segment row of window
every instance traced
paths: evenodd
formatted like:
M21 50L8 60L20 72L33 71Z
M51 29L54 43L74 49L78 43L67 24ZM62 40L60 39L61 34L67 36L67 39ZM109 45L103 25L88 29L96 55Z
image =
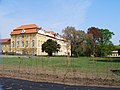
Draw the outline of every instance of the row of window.
M19 36L16 38L20 39L22 36L22 38L26 37L26 39L28 39L30 35L23 35L25 34L21 35L17 35ZM35 36L35 34L34 34L31 35L33 39Z
M28 47L29 43L30 42L26 41L26 45L24 41L21 42L21 47ZM41 41L38 41L38 47L42 47L40 46L45 42ZM33 39L31 42L31 46L34 47L35 45L35 41ZM17 47L20 47L20 41L17 41ZM15 47L15 43L16 42L12 41L12 47Z
M30 54L34 55L35 53L35 51L33 49L31 52L22 50L22 52L19 50L17 50L16 53L19 54ZM14 50L14 52L15 52L15 51Z
M21 42L21 47L28 47L29 43L30 42L26 41L26 45L24 41ZM33 39L31 42L31 46L34 47L35 45L35 41ZM12 41L12 47L15 47L15 41ZM17 41L17 47L20 47L20 41Z
M42 45L45 41L40 41L39 39L38 43L38 47L41 47Z
M10 45L2 45L2 47L10 47Z

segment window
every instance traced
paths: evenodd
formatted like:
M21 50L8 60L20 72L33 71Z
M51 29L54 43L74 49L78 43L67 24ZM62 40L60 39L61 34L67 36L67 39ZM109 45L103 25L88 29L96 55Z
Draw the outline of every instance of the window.
M38 47L41 47L41 43L39 39L38 43Z
M28 39L28 37L30 36L26 35L26 39Z
M43 35L39 34L38 36L39 38L44 37Z
M22 35L22 38L24 38L24 35Z
M20 39L20 35L18 35L18 39Z
M32 34L33 39L35 36L35 34Z
M16 46L14 45L14 41L12 41L12 47Z
M26 47L28 47L28 41L26 41Z
M18 50L15 52L18 54L20 54L20 51Z
M22 41L22 47L24 47L24 41Z
M34 47L34 40L32 40L32 47Z
M41 37L40 33L39 36L40 37Z
M32 52L32 55L34 55L35 51L34 53L34 49Z
M38 54L41 54L42 51L40 50L38 50Z
M27 56L28 55L28 51L26 51Z
M19 47L19 41L17 41L17 47Z
M15 38L15 36L12 36L12 38Z

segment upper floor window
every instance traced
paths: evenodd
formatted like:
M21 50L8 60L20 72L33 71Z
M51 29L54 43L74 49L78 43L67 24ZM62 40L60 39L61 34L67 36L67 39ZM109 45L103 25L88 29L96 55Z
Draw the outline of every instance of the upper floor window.
M6 45L3 46L6 47Z
M32 47L34 47L34 40L32 40Z
M18 35L18 39L20 39L20 35Z
M12 36L12 38L15 38L15 36Z
M19 47L19 41L17 41L17 47Z
M24 47L24 41L22 41L22 47Z
M38 42L38 47L42 46L41 45L40 39Z
M16 46L15 45L14 41L12 41L12 47Z
M22 35L22 38L24 38L24 35Z
M28 47L28 41L26 41L26 47Z
M35 36L35 34L32 34L32 38L36 37Z
M26 35L26 39L28 39L28 37L30 36Z

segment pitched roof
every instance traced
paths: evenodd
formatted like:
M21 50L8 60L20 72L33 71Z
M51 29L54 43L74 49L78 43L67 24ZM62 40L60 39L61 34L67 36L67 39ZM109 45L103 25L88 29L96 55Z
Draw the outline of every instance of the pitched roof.
M52 31L45 31L45 33L47 33L51 34L55 36L57 33L56 33Z
M33 33L35 33L39 32L35 29L28 29L23 32L27 34ZM11 35L17 35L22 34L22 31L24 30L19 30L11 32Z
M29 24L27 25L23 25L15 29L14 30L14 31L22 29L34 29L32 28L37 29L41 29L41 27L40 27L35 24Z
M11 39L9 38L5 38L7 39L0 39L0 42L3 43L10 43Z
M15 29L11 32L11 35L19 35L25 33L26 34L37 33L41 33L45 35L55 38L60 39L65 39L65 37L60 35L59 34L52 31L43 30L43 29L35 24L29 24L27 25L23 25ZM40 31L41 29L41 32Z
M40 28L41 30L41 27L40 27L35 24L30 24L26 25L23 25L15 29L11 32L11 35L18 35L23 33L23 32L28 34L33 33L37 33Z

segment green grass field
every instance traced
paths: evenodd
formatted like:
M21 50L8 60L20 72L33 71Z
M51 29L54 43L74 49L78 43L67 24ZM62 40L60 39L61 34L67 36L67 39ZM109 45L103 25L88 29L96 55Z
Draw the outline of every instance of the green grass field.
M25 57L4 57L3 59L2 57L2 62L0 65L0 75L12 77L28 79L28 80L39 81L53 82L53 81L65 83L64 82L64 80L68 80L66 82L74 84L83 84L83 85L88 82L92 85L94 83L95 85L101 83L103 86L104 84L108 85L110 84L114 86L115 85L120 85L120 58L101 58L83 57L76 58L68 57L29 57L25 58ZM82 79L82 83L81 81Z
M108 71L113 70L120 69L120 58L99 58L83 57L75 58L59 57L38 57L40 58L36 57L38 58L2 58L2 64L6 65L7 66L19 66L23 67L25 66L40 67L38 68L43 67L48 69L52 69L54 68L58 69L63 70L67 68L67 69L71 69L71 68L75 70L86 72L86 71L90 72L91 71L95 71L95 73L97 69L98 72L106 72L106 70L110 70Z

